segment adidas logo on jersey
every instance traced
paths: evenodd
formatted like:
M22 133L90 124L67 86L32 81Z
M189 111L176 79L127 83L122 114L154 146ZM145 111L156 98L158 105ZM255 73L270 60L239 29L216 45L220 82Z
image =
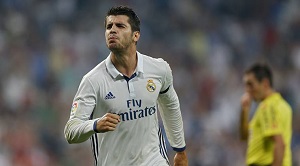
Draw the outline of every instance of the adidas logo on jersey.
M105 97L105 100L110 99L112 99L117 98L111 93L113 92L109 92Z

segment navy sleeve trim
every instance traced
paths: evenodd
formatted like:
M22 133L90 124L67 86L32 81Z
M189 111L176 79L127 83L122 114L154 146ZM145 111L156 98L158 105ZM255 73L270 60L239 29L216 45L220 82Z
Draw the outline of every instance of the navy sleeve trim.
M96 133L100 133L97 131L96 125L97 126L98 119L94 121L93 125L93 129Z
M185 150L186 148L186 146L182 148L176 148L172 147L174 151L179 152L181 152Z
M164 94L165 93L169 90L170 87L170 85L167 89L161 92L160 93L160 94Z

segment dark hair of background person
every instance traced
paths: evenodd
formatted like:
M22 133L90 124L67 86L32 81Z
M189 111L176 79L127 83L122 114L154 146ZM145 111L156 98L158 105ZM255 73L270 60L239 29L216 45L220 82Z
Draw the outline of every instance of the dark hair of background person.
M260 82L264 79L265 79L265 78L269 80L271 88L272 86L273 88L273 79L272 72L270 68L267 64L257 63L254 64L248 68L245 72L245 74L248 74L253 73L256 79Z

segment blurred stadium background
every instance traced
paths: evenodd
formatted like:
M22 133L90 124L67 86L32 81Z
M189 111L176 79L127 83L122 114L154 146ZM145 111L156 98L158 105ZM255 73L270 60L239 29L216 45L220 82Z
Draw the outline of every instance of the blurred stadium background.
M107 56L109 52L105 45L103 24L105 13L110 7L122 4L134 8L142 21L141 36L138 46L140 52L156 57L161 57L169 62L173 70L174 84L181 101L190 166L243 166L246 143L240 142L238 134L239 102L243 91L242 78L243 70L253 62L260 61L269 63L275 71L275 87L287 100L293 108L293 166L300 166L300 37L300 4L298 0L250 0L155 0L151 1L129 0L100 0L0 0L0 7L0 166L73 166L94 165L89 142L77 145L68 145L63 136L63 128L68 118L72 101L82 76ZM170 148L169 153L174 156Z

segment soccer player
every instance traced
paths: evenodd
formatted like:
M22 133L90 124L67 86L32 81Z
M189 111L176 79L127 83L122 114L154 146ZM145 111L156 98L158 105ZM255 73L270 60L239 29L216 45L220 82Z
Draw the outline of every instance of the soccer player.
M171 145L176 152L174 159L174 165L179 166L187 166L188 162L185 150L186 145L185 143L183 125L179 101L173 86L173 79L170 67L167 62L160 58L156 59L138 52L136 46L140 36L140 21L138 17L131 8L123 6L118 6L110 9L107 14L105 21L105 36L107 46L111 52L108 57L83 77L76 94L74 98L69 120L66 124L64 132L66 140L70 143L80 143L90 139L92 143L92 148L96 166L165 166L169 165L162 131L159 126L158 117L158 112L160 113L168 139Z
M248 139L248 145L246 159L246 164L250 166L292 166L291 153L292 119L292 113L290 105L284 100L280 94L273 89L272 74L270 68L266 65L257 63L246 70L243 79L246 91L241 98L241 116L240 131L242 139ZM252 99L253 100L260 103L259 104L249 124L248 122L250 107Z

